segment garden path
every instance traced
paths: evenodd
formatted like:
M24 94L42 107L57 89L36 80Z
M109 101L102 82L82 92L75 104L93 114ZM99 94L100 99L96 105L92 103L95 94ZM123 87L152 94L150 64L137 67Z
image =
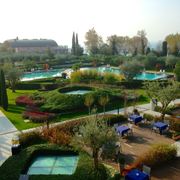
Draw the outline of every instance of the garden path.
M11 156L11 140L14 134L14 133L18 132L18 131L15 126L11 123L5 115L0 111L0 167L2 163L10 156Z

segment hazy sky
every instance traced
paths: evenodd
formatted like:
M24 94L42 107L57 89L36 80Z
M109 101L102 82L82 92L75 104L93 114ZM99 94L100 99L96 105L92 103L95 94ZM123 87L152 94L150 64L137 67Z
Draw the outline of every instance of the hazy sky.
M19 37L19 39L35 39L44 38L56 40L59 45L67 45L71 46L72 32L74 31L79 34L79 42L84 46L83 42L85 41L85 33L90 29L94 27L98 34L102 36L105 41L106 37L114 34L131 36L136 35L138 30L143 29L147 32L148 41L156 41L163 40L167 34L180 32L180 15L179 11L180 7L180 0L0 0L0 42L3 42L4 40Z

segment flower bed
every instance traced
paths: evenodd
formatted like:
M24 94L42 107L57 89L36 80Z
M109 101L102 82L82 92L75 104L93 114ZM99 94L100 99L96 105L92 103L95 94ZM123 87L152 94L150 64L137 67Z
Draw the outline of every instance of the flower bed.
M22 116L24 117L22 118L29 119L33 122L36 123L40 123L45 122L54 118L55 116L55 114L54 113L50 113L37 111L32 111L34 112L29 111L25 111Z
M23 106L28 106L26 105L30 106L34 106L35 105L34 101L28 96L25 95L17 97L15 101L16 103L16 105Z

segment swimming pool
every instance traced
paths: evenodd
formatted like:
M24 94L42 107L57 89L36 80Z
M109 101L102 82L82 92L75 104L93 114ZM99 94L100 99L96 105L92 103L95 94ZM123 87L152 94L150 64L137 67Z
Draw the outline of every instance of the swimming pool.
M49 78L54 77L60 77L62 72L65 70L63 69L55 69L55 70L39 71L31 72L23 74L22 78L19 80L24 81L29 81L37 79Z
M159 74L155 73L150 73L144 72L142 73L137 75L134 79L141 80L155 80L160 79L164 79L168 76L164 73L157 73ZM121 74L121 70L119 68L109 67L100 67L96 68L98 72L106 73L107 72L118 74Z
M56 70L41 71L37 71L29 73L26 73L22 76L21 81L28 81L38 79L48 78L55 77L60 77L62 72L68 70L69 74L72 72L72 69L54 69ZM166 74L163 73L159 74L153 73L149 73L143 72L135 77L134 79L143 80L150 80L165 79L167 77ZM86 67L88 68L82 68L79 70L97 70L99 72L104 73L108 72L117 74L121 74L121 70L119 68L113 67L104 67L92 68ZM69 77L71 75L67 76Z
M134 79L141 80L150 80L165 79L167 77L166 74L162 74L150 73L146 73L144 72L140 74L135 77Z
M42 174L46 175L51 174L59 174L70 175L74 173L76 169L77 164L79 159L79 156L77 155L59 155L57 156L52 155L48 156L39 156L34 159L29 168L27 172L28 175L35 175Z

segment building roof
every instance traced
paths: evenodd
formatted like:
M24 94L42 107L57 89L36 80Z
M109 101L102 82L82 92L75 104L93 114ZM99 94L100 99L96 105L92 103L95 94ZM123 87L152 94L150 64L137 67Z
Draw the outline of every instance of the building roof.
M56 41L48 39L34 39L30 40L26 39L20 40L14 39L12 40L8 40L8 43L9 41L11 47L13 48L24 47L48 47L46 48L51 47L56 47L59 45L56 42Z

